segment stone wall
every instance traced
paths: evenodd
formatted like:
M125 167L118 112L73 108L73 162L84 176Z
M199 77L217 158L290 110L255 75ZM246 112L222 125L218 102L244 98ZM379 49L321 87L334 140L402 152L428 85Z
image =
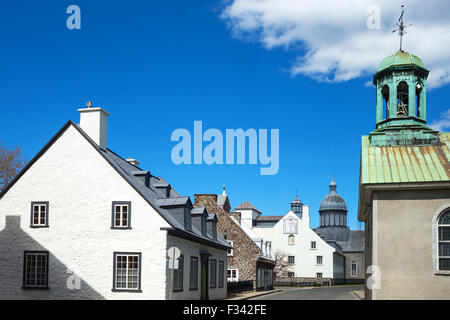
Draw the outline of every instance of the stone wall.
M206 208L209 213L215 213L218 219L217 228L217 232L223 236L226 234L226 239L229 241L233 241L233 256L228 256L227 261L228 269L238 269L239 276L239 280L252 280L255 287L256 279L256 263L260 255L260 250L256 244L252 241L236 222L232 220L227 212L217 205L217 194L196 194L194 197L194 206L202 206Z

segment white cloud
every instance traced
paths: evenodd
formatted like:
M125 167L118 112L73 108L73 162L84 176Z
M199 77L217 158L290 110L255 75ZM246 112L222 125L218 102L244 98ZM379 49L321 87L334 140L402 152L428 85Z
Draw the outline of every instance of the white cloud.
M389 0L256 0L230 0L224 8L221 17L227 22L233 37L246 41L258 41L267 49L281 47L299 52L296 61L289 67L292 75L303 74L322 81L345 81L374 73L382 59L392 54L399 48L399 35L391 33L400 14L400 2ZM429 0L425 2L417 0L403 1L406 6L405 23L414 25L407 29L408 33L404 38L404 49L419 56L431 72L428 83L432 89L450 82L450 51L448 47L450 40L450 1ZM368 30L367 23L370 15L366 10L373 5L380 7L381 29Z
M441 112L440 119L436 121L433 121L429 126L434 129L436 130L443 131L443 129L447 129L450 128L450 109L448 109L448 110L442 113Z

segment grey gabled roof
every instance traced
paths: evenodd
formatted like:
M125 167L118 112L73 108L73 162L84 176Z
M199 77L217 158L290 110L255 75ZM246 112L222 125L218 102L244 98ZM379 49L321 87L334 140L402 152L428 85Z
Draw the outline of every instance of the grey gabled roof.
M339 242L338 240L338 244L342 247L342 251L345 252L360 252L364 251L365 247L365 232L362 230L351 230L349 234L348 240L344 242Z
M262 215L260 216L255 220L260 221L278 221L282 219L284 217L282 216L266 216Z
M168 183L163 178L151 176L149 186L147 186L137 177L136 173L143 170L127 161L109 149L102 149L81 129L79 125L69 120L49 141L0 193L0 200L9 190L33 164L37 161L70 126L73 126L102 156L154 209L180 236L187 236L194 241L198 240L205 244L209 243L214 246L227 247L231 247L226 240L218 234L217 240L203 236L200 231L194 228L192 232L185 230L183 226L177 221L169 211L163 208L158 205L158 199L171 198L181 198L179 194L172 188L171 188L169 197L166 197L166 193L155 187L155 185ZM190 203L190 197L181 197L189 200Z
M180 206L188 205L190 202L190 198L188 197L172 197L168 198L160 198L156 199L156 203L161 207Z
M191 215L201 215L205 214L206 216L206 208L204 207L194 207L191 211Z
M260 213L261 213L255 206L248 201L245 201L237 207L236 206L235 210L240 209L251 209L256 211Z

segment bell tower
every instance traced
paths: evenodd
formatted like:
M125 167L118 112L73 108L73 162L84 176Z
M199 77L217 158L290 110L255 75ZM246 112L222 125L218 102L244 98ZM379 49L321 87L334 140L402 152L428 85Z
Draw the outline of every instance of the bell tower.
M373 78L373 83L376 87L376 129L370 133L369 137L371 145L378 146L417 145L429 145L436 144L438 140L438 132L426 126L426 83L429 72L420 58L402 49L402 37L406 32L405 30L408 26L403 25L403 11L398 24L398 29L393 31L398 31L400 35L400 50L382 61L377 72Z

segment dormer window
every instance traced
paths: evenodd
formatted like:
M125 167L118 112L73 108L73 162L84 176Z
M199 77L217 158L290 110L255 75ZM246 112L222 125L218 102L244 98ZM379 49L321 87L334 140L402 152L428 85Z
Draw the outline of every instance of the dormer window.
M35 228L40 227L48 227L48 216L49 202L32 202L31 205L31 222L30 226Z
M206 217L202 216L201 221L201 232L203 236L206 236Z
M216 222L212 222L212 229L213 239L216 240L217 240L217 224Z
M192 226L191 213L190 215L191 209L189 208L185 208L184 212L184 216L185 228L187 231L192 231Z
M131 202L114 202L116 201L112 202L112 229L130 229L131 227Z

